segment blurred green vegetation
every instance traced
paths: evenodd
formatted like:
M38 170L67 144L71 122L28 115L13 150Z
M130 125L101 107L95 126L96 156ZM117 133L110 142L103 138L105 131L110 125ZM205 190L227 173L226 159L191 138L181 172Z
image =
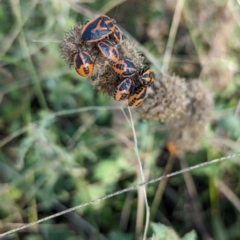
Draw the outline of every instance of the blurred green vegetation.
M176 1L155 1L131 0L123 2L111 0L95 1L59 1L37 0L27 1L12 0L0 2L0 96L0 227L0 233L39 219L102 196L125 188L137 183L138 168L132 130L120 109L110 110L114 106L122 106L106 96L94 90L88 80L79 76L72 67L66 65L60 55L59 44L63 37L64 33L79 23L91 19L91 14L108 10L107 14L116 19L120 26L126 30L150 53L159 61L160 71L172 21L175 11ZM186 0L184 6L173 49L169 72L191 79L200 77L214 93L216 108L213 122L209 128L199 151L192 153L185 153L182 159L190 166L239 151L240 141L240 90L239 63L240 6L234 1L194 1ZM191 181L182 175L169 179L149 230L148 237L155 236L151 239L174 239L169 237L162 237L164 232L178 233L176 239L196 239L195 231L200 239L239 239L240 213L240 191L239 158L189 172ZM135 229L139 212L144 211L138 205L138 193L134 191L125 193L56 218L12 235L7 239L24 239L28 240L49 239L112 239L135 239L137 233L143 232L143 225ZM169 156L165 148L168 126L157 122L145 122L138 119L132 110L138 142L139 154L149 179L161 176ZM159 182L147 186L147 195L150 207L153 201ZM182 168L181 160L176 159L172 172ZM198 194L193 198L187 186L190 182ZM73 109L71 114L60 111ZM83 109L93 105L95 109Z

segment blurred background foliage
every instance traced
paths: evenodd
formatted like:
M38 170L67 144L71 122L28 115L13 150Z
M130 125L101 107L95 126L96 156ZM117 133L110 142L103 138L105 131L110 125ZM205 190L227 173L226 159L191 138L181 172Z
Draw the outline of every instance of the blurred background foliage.
M160 72L172 22L176 9L176 0L151 1L136 0L122 1L118 0L90 1L29 0L2 0L0 4L0 117L0 233L88 201L125 188L137 183L139 174L132 130L120 109L110 110L116 106L125 106L94 90L88 80L80 77L73 68L66 65L60 55L59 44L65 32L70 30L74 26L93 18L98 13L107 13L110 17L114 17L121 27L131 34L147 52L155 57L160 67L155 72ZM240 79L239 75L240 45L240 7L237 1L232 0L196 1L185 0L173 48L169 71L187 79L200 78L215 95L215 109L213 120L198 151L185 153L175 159L172 169L174 171L232 153L239 151L240 141ZM152 214L148 237L154 239L239 239L240 213L240 191L239 158L196 170L168 180L158 200L154 202L160 183L151 184L147 188L147 195ZM142 234L144 226L144 206L139 203L139 196L136 191L131 191L53 219L9 236L5 239L24 239L28 240L49 239L112 239L135 239ZM168 125L159 122L141 121L132 109L138 142L139 154L144 166L144 170L148 180L162 175L171 156L166 145ZM146 60L150 66L152 61ZM71 113L64 111L73 109Z

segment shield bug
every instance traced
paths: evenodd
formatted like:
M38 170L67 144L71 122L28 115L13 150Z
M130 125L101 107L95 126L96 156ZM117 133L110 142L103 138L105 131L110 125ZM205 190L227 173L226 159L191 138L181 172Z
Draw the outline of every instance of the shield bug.
M105 15L102 15L97 18L86 23L83 27L81 33L81 40L87 42L91 43L92 42L96 42L100 41L115 31L115 24L114 20Z
M110 41L106 40L102 41L101 41L97 43L97 46L98 48L102 54L107 60L111 66L112 66L118 62L119 60L119 56L117 51L111 43Z
M92 74L94 66L94 64L92 60L90 55L86 52L85 51L77 50L79 51L74 54L73 60L75 68L78 74L84 77L90 76Z
M140 76L140 79L141 81L144 86L151 86L151 85L153 82L155 78L155 75L153 70L151 69L145 69L147 70L143 70L143 72Z
M142 85L134 89L134 93L129 96L128 101L128 106L132 106L135 107L140 105L146 96L147 87Z
M117 74L123 77L123 78L127 77L131 77L134 76L137 70L135 65L131 60L126 58L127 59L121 59L116 63L118 64L113 65L112 68L116 74Z
M109 35L109 39L116 44L120 43L122 40L122 33L119 28L119 26L118 28L115 24L115 30Z
M114 92L114 96L113 96L116 101L124 100L128 98L130 94L132 85L132 79L128 78L127 78L123 80L116 88Z

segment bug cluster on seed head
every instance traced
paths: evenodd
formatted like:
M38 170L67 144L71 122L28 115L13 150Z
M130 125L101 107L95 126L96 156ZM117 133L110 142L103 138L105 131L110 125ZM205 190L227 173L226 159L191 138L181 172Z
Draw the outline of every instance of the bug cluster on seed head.
M60 44L60 48L64 59L70 65L74 65L76 72L83 77L88 77L94 87L118 101L123 100L128 100L128 106L139 106L145 98L148 87L150 87L154 80L155 76L153 70L146 68L143 64L144 57L137 51L136 45L124 36L117 25L116 25L114 20L105 15L101 15L101 16L82 25L75 27L65 34L64 38Z
M88 77L94 87L118 101L127 99L129 106L138 106L136 110L141 119L150 120L156 120L164 122L170 122L170 132L169 141L176 145L176 149L183 150L195 150L205 130L206 125L210 122L213 109L213 102L211 94L199 80L187 81L177 76L173 76L163 73L159 74L155 77L153 70L145 67L143 63L144 58L142 54L138 52L136 44L135 44L123 35L113 20L103 14L99 18L90 21L83 25L77 26L65 34L60 46L63 57L68 65L74 65L76 72L84 77Z

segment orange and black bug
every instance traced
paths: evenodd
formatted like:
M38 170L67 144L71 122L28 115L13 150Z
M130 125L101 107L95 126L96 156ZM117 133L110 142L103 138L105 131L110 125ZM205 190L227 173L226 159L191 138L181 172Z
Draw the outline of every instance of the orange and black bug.
M114 32L109 35L109 39L115 43L116 44L120 43L122 40L122 33L119 28L115 25L115 28Z
M84 51L78 50L78 52L76 52L73 58L74 65L76 70L78 74L84 77L86 77L92 74L94 66L94 64L92 60L90 55L86 52Z
M110 41L106 40L102 41L97 43L98 48L102 54L107 60L111 66L112 66L118 62L119 60L119 56L117 51L113 46Z
M140 105L146 96L147 87L142 85L134 89L134 93L129 96L128 101L128 106L133 106L135 107Z
M143 85L146 86L151 86L151 85L155 79L155 75L153 70L151 69L147 69L141 74L140 78L142 82Z
M116 74L117 74L123 77L123 78L126 77L131 77L135 74L137 70L135 65L131 60L126 58L127 59L121 59L113 66L112 67L112 68Z
M113 96L116 101L124 100L128 98L130 94L132 86L132 79L128 78L126 79L124 79L116 88L114 94L114 96Z
M96 42L100 41L115 31L115 27L114 20L105 15L101 15L101 16L97 18L86 23L83 27L81 33L81 40L87 42Z

